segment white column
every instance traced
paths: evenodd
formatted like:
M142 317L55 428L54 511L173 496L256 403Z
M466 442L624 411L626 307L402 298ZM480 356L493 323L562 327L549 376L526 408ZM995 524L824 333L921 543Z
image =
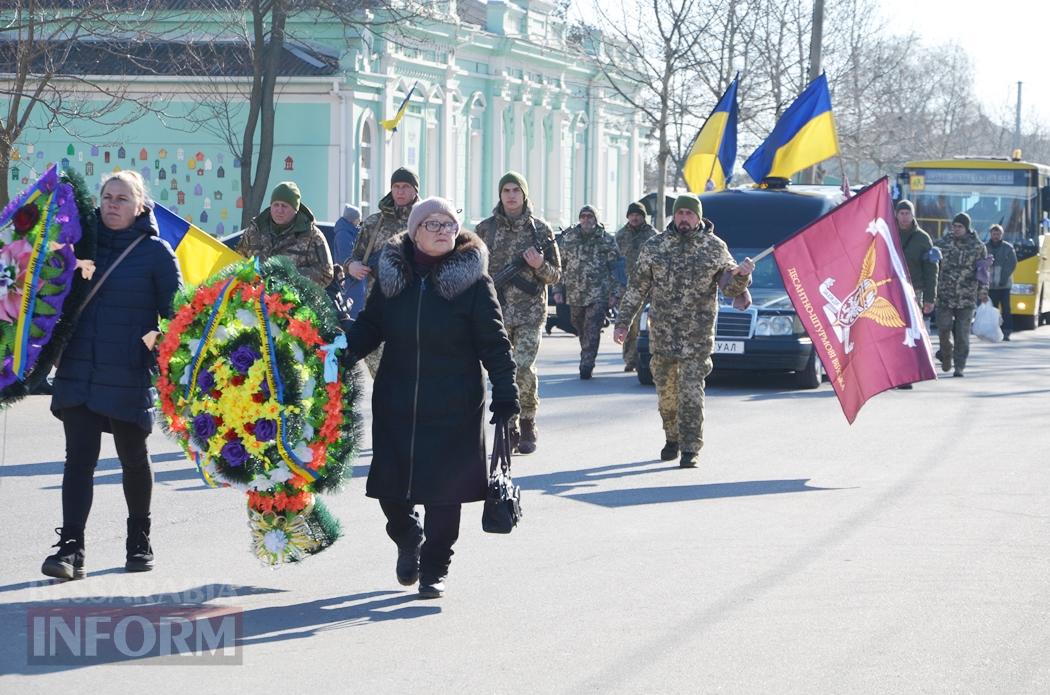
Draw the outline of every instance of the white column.
M606 165L607 148L605 140L604 113L596 100L592 107L592 115L588 129L589 133L588 144L590 148L587 171L588 180L585 190L586 201L580 201L580 204L587 203L598 205L606 198Z
M509 168L525 174L525 162L524 143L525 139L524 114L527 105L521 101L515 101L512 105L512 116L510 137Z
M539 209L534 211L541 217L546 218L547 188L549 184L544 171L544 163L547 159L546 151L547 147L543 121L547 108L539 104L534 106L531 112L533 140L530 144L531 149L526 153L529 175L541 188L535 199L535 204Z
M568 113L561 108L556 108L549 113L550 129L550 141L545 144L548 148L547 152L545 177L546 189L545 220L558 222L564 218L562 207L563 192L566 172L572 165L571 161L563 161L563 138L564 124Z

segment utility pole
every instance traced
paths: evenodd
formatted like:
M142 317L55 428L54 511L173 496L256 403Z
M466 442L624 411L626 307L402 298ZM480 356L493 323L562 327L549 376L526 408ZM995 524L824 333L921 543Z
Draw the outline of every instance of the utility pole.
M825 0L814 0L813 5L811 39L809 61L809 74L808 79L810 83L819 77L822 71L822 45L824 10ZM806 174L805 179L810 183L816 183L816 175L817 167L811 167Z
M1017 96L1016 107L1015 124L1013 144L1013 149L1015 151L1011 153L1011 157L1021 146L1021 114L1022 92L1022 81L1017 81Z

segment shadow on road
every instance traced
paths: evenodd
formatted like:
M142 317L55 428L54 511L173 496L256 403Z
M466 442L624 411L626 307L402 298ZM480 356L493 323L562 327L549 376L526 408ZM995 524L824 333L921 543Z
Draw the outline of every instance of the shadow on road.
M0 604L0 626L8 644L0 656L0 673L11 674L17 673L30 674L65 671L111 663L134 661L148 662L148 657L135 657L109 650L96 656L68 659L72 663L50 663L46 657L38 663L29 664L28 617L46 614L57 615L102 616L113 623L127 617L156 624L168 616L177 616L192 623L213 619L218 615L240 614L240 626L236 641L238 650L252 645L297 640L314 636L321 632L381 621L410 619L441 613L440 605L420 603L415 593L385 590L331 597L303 603L255 608L241 611L228 600L235 597L283 593L283 590L264 587L212 584L190 588L183 592L163 593L151 596L99 596ZM46 583L30 583L5 588L27 588L37 585L46 590Z
M808 479L763 480L691 485L674 485L580 492L572 492L581 488L597 488L602 481L666 471L680 471L676 464L652 460L516 477L515 480L523 490L541 490L546 493L611 508L663 503L841 489L808 486ZM681 471L688 476L691 471Z

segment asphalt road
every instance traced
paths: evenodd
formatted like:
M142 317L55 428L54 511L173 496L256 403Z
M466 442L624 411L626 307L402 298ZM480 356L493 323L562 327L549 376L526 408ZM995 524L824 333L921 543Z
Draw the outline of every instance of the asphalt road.
M267 570L250 555L243 499L235 490L207 490L172 442L155 433L150 443L156 475L153 510L157 570L137 575L123 573L124 505L112 442L104 443L88 534L88 579L55 584L38 573L59 524L63 436L43 397L33 397L0 415L3 437L0 503L8 511L0 530L0 692L197 693L325 692L382 693L1048 693L1050 679L1050 328L999 345L975 345L966 379L949 378L879 395L848 426L828 385L812 392L793 391L786 377L715 378L709 386L706 443L698 470L681 470L657 459L663 440L653 392L625 373L607 331L593 381L578 381L576 340L559 332L543 342L539 452L513 461L523 491L525 519L509 537L482 533L479 504L467 506L445 598L422 602L394 581L394 548L385 537L380 509L362 493L369 460L365 450L346 489L327 500L347 532L334 547L298 566ZM57 664L34 632L42 615L122 615L238 615L236 649L186 662L84 655Z

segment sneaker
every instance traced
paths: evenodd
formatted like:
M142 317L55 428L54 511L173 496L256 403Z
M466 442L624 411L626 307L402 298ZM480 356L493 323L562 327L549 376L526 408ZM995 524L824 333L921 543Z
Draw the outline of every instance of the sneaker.
M689 452L683 451L679 463L679 468L695 468L698 464L698 454L695 452Z
M398 547L398 555L396 565L396 574L398 582L403 586L413 586L419 579L419 567L420 553L422 542L412 546Z
M421 579L418 594L421 599L432 599L441 598L445 591L445 576L440 577L425 577Z
M44 575L64 580L81 579L86 577L83 531L76 531L62 527L54 529L60 536L59 542L52 546L58 548L57 552L47 557L42 565L41 570Z
M585 367L581 366L579 372L581 380L587 380L592 378L593 367Z
M679 451L678 443L673 441L666 441L666 442L660 453L660 459L663 461L669 461L678 457Z
M624 372L632 372L636 371L636 366L632 364L626 364L624 368Z

